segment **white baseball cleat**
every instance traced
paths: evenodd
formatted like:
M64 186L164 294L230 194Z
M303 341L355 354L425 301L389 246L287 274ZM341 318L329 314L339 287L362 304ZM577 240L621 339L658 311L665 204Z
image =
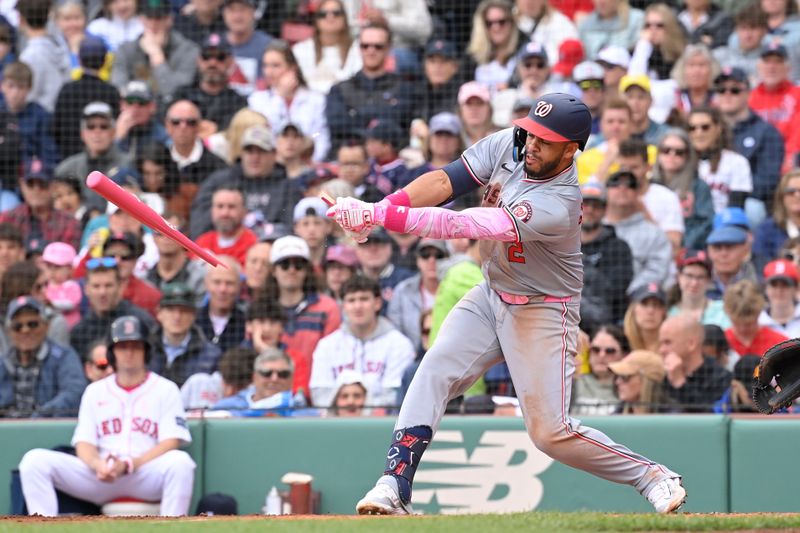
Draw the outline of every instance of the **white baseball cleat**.
M666 514L677 511L686 501L686 491L682 485L680 478L667 478L658 483L650 490L646 496L647 500L652 504L657 512Z
M408 515L413 513L412 509L410 504L406 505L401 500L398 491L397 482L393 476L385 475L378 479L376 484L358 503L356 507L357 513L361 515Z

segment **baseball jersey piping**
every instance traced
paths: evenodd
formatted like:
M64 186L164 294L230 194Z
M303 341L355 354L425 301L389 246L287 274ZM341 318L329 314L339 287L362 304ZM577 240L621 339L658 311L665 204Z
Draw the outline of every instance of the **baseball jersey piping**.
M462 154L461 159L465 166L468 172L472 178L479 186L483 186L487 184L484 183L479 179L467 160L464 155L463 156Z
M515 242L521 242L521 236L517 221L513 214L509 211L508 207L504 205L501 208L507 215L510 218L515 230L516 238Z

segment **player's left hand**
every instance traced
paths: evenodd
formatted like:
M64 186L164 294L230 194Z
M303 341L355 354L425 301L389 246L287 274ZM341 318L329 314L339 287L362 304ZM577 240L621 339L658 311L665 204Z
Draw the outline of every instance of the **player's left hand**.
M364 239L358 242L364 242L366 239L365 229L366 232L376 225L379 225L381 221L376 220L376 213L375 204L364 202L354 198L349 197L345 198L339 198L336 199L336 204L328 210L327 215L332 218L346 231L356 234L360 238Z

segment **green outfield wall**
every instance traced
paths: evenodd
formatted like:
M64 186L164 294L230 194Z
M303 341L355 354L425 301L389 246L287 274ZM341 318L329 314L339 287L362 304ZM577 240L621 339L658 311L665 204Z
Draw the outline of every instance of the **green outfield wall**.
M382 470L393 418L343 419L296 419L237 419L192 421L190 425L194 441L187 450L198 464L193 505L203 493L222 492L236 496L242 514L260 512L266 493L274 485L284 489L279 480L287 472L305 472L315 476L314 489L321 492L322 513L348 514ZM631 487L613 484L553 461L531 445L521 419L493 417L446 417L418 472L414 492L415 509L428 513L501 512L532 510L589 510L619 512L645 512L652 509ZM797 511L800 505L793 489L794 471L799 469L792 453L800 442L800 417L756 417L734 418L710 415L662 416L587 417L583 422L604 432L638 452L683 474L689 496L687 512L716 512ZM27 449L69 443L75 421L0 421L0 510L8 512L10 475Z

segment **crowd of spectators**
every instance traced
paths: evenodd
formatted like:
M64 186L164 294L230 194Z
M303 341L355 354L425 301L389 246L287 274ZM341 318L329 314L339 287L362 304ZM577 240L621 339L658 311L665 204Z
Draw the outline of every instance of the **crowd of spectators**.
M232 416L354 416L389 412L398 405L420 359L460 297L481 280L479 243L463 239L445 242L375 230L364 244L355 244L328 219L320 193L377 201L427 171L443 167L484 136L508 128L544 94L563 91L585 101L594 119L592 137L575 162L583 196L581 341L571 409L580 414L749 411L753 360L778 341L800 335L800 41L799 3L789 0L694 0L648 3L635 0L470 0L462 2L409 0L24 0L0 3L0 223L0 417L74 416L85 385L113 372L105 355L109 325L119 316L135 315L147 331L152 371L178 384L188 412L216 411ZM226 268L213 268L87 188L84 179L93 170L102 171L224 262ZM513 404L514 387L502 362L449 406L455 412L493 411L494 400ZM497 190L455 199L450 209L493 204Z

